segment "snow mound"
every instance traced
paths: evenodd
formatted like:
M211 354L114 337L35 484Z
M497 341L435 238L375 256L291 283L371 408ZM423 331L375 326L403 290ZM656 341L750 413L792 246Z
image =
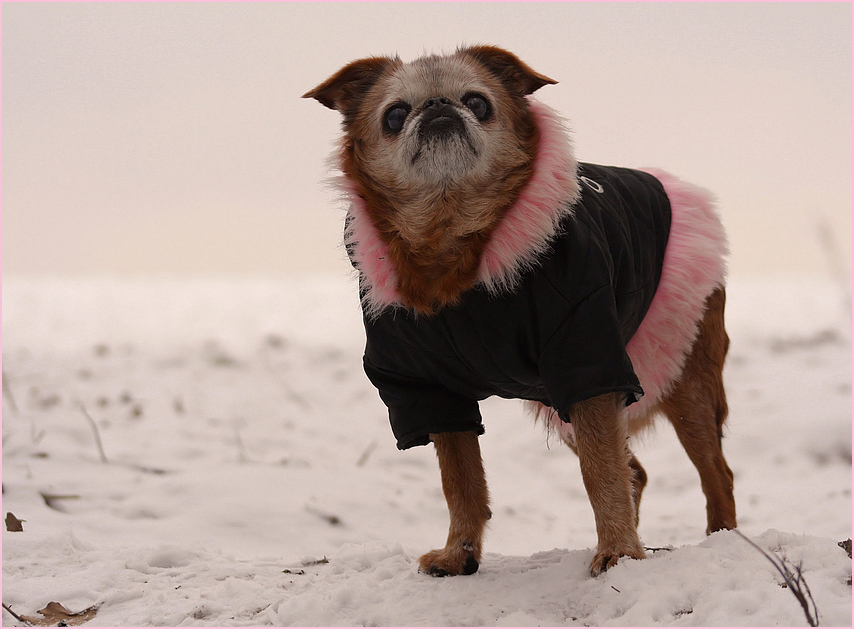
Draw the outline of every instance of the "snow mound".
M289 595L266 611L273 625L368 626L627 626L680 625L725 626L736 620L743 625L790 625L804 622L798 602L781 586L782 580L767 560L732 533L718 533L699 545L657 552L644 561L624 560L599 578L590 578L586 571L593 551L552 550L527 557L508 557L487 553L480 571L472 577L436 579L416 573L416 557L400 549L375 544L346 547L331 557L328 565L315 567L289 587ZM825 624L850 623L850 562L835 544L820 539L768 531L757 539L761 546L773 548L793 562L804 561L804 576L823 596L815 596Z
M70 609L100 605L95 625L102 626L581 626L793 626L805 624L803 612L769 561L732 532L721 532L698 544L653 552L644 562L626 559L600 577L591 579L586 571L593 550L553 550L524 557L487 553L479 572L473 576L438 579L417 573L417 554L398 545L371 542L344 545L323 560L288 563L276 558L241 560L222 553L163 546L155 549L97 548L80 549L69 534L30 538L5 557L18 568L5 574L4 601L19 613L32 612L37 592L48 592ZM824 539L769 530L755 540L762 548L800 566L816 602L822 626L850 625L851 561L836 544Z

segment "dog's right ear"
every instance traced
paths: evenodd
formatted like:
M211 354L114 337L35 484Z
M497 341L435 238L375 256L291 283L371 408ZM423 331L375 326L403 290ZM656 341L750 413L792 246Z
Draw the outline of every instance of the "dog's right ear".
M372 57L355 61L344 67L323 83L305 94L302 98L314 98L327 107L339 111L346 117L352 116L357 110L366 93L377 81L385 70L397 61L387 57Z

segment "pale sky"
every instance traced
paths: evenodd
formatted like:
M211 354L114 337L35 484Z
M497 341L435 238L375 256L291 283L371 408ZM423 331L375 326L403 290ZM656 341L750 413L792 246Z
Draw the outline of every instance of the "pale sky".
M828 276L839 260L850 270L852 193L851 3L705 4L490 3L275 4L124 3L108 4L4 3L3 8L3 274L215 274L245 272L267 274L346 273L348 268L340 242L344 208L324 185L325 161L339 130L339 114L300 96L354 58L393 53L408 61L424 52L452 51L459 44L488 43L508 48L538 71L560 82L539 90L538 98L559 110L570 121L579 160L632 167L658 166L715 192L731 239L730 277L773 275ZM832 254L826 252L820 229L831 232Z

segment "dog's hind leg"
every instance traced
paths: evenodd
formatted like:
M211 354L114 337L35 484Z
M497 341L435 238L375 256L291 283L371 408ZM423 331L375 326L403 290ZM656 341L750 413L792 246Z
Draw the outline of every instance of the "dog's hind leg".
M627 447L628 437L626 423L621 415L622 404L619 394L606 394L575 404L569 413L574 434L574 446L579 458L582 476L595 516L598 540L597 550L590 566L591 573L595 576L615 565L620 557L645 558L645 553L637 534L637 508L646 475Z
M486 523L491 517L487 487L477 434L472 432L430 434L436 449L441 471L442 484L450 515L450 528L445 548L431 551L420 558L420 570L434 576L447 576L463 574L472 574L477 571L482 551L482 544Z
M707 534L719 530L736 528L736 518L733 491L733 475L724 458L721 442L723 425L729 411L723 383L722 372L729 342L724 326L725 291L720 287L707 298L705 315L699 326L699 333L679 380L662 401L661 409L673 425L680 441L699 473L707 504Z
M639 509L642 493L647 483L647 475L644 469L633 453L629 452L630 457L629 464L631 471L632 492L633 502L635 509L635 524L637 528L639 521Z

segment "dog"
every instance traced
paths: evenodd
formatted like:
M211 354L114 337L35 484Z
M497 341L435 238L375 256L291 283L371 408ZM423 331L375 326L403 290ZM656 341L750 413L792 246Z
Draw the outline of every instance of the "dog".
M722 428L728 412L722 374L729 341L724 325L726 237L710 194L661 171L641 171L576 162L563 118L531 94L555 81L533 70L511 52L492 46L471 46L446 55L428 55L405 64L399 58L373 57L353 61L305 95L343 115L343 137L335 158L342 175L339 181L349 200L344 243L358 275L367 339L363 367L386 405L399 449L434 443L451 519L446 546L421 556L418 570L434 576L473 574L480 565L485 527L492 516L478 438L484 431L477 402L493 395L521 399L578 454L583 481L594 511L598 541L589 571L595 577L624 557L645 558L637 532L639 502L648 476L629 448L629 437L648 426L656 415L666 415L698 472L707 503L707 533L736 527L733 478L722 451Z

